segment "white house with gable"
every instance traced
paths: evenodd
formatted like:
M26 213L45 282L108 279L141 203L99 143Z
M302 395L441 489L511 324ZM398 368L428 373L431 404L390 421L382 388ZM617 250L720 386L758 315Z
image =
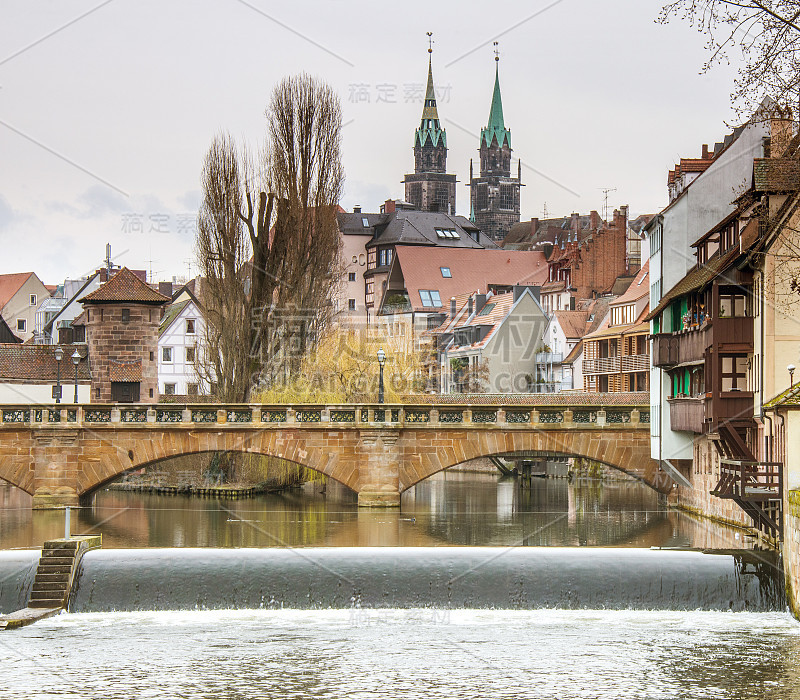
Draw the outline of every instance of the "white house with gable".
M195 365L199 359L199 349L204 333L204 321L200 305L192 295L188 299L175 303L167 307L159 329L158 354L158 373L159 391L162 396L179 395L195 396L208 393L209 389L198 375Z

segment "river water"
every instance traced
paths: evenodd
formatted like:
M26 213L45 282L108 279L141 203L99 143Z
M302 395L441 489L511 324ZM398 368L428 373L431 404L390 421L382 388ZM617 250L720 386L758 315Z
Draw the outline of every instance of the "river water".
M800 626L786 613L775 586L780 577L771 554L757 550L739 531L664 508L651 490L632 482L536 480L530 492L491 476L451 473L424 482L404 496L401 511L359 511L351 495L332 488L325 494L305 490L224 503L114 491L100 492L93 506L73 515L73 532L102 532L104 548L85 557L72 612L0 636L0 698L642 698L800 698ZM0 607L13 607L35 562L34 546L63 533L63 513L31 512L25 495L0 486L0 548L0 577Z

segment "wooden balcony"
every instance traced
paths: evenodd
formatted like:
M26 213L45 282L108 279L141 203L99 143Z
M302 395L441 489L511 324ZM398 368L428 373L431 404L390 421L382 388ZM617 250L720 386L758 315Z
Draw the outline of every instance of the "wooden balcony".
M592 359L588 360L584 359L582 368L583 374L614 374L620 372L621 365L620 356L611 357Z
M670 420L671 430L676 431L683 431L701 434L705 432L705 407L706 401L704 397L678 397L678 398L667 398L670 408Z
M713 346L717 351L738 352L752 352L754 335L754 322L752 317L731 317L706 321L703 325L672 333L661 333L653 336L653 367L668 368L684 364L699 363L703 361L706 349Z
M650 367L650 356L647 354L643 354L639 355L623 355L621 358L621 372L640 372L649 371Z
M722 422L729 422L748 423L753 421L754 402L752 392L746 391L731 392L721 393L707 400L706 417L714 430Z

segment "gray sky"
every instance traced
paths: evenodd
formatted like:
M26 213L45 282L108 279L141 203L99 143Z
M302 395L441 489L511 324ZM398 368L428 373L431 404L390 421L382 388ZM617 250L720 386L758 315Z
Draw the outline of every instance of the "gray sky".
M433 75L439 89L439 112L448 133L448 171L458 174L458 213L469 214L468 159L477 156L478 134L488 117L494 68L491 40L500 40L502 102L516 157L523 161L522 218L541 217L545 202L551 217L603 208L602 187L617 187L609 196L609 207L629 204L633 214L658 211L666 204L666 172L679 157L699 157L701 144L721 140L732 114L728 103L734 69L726 67L701 76L704 38L684 24L654 24L661 3L648 0L499 0L483 3L448 0L394 3L359 0L206 0L3 0L0 10L0 272L35 270L47 284L84 274L98 266L110 241L116 263L154 270L156 280L187 273L187 262L193 259L193 227L200 196L199 175L204 154L214 134L223 129L256 148L264 138L264 111L272 86L285 75L306 71L328 81L340 94L344 110L343 155L347 179L343 206L375 211L385 199L403 197L402 176L413 169L413 132L419 121L428 58L425 31L434 31Z

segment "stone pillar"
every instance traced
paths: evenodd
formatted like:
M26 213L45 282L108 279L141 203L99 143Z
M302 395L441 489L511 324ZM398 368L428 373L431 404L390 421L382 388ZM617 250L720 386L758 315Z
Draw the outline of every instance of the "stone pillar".
M360 430L360 473L358 493L358 506L363 507L400 507L399 476L400 455L397 444L398 430Z
M77 430L68 430L56 428L45 428L35 431L33 452L34 464L34 491L32 509L56 509L79 505L77 492L79 471L80 450Z

